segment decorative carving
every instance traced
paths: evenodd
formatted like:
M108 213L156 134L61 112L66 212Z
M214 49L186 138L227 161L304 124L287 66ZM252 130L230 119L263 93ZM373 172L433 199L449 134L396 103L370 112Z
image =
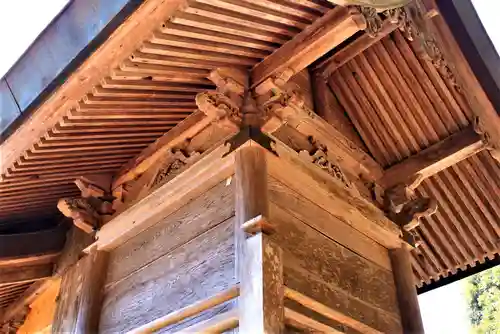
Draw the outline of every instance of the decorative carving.
M416 175L414 178L409 180L407 184L403 184L395 186L385 191L384 198L386 212L389 218L399 225L402 230L404 239L411 244L418 246L418 237L413 231L419 224L421 219L429 216L435 213L437 209L437 204L435 200L425 197L420 197L416 195L415 190L422 180L422 175Z
M187 154L181 150L177 150L174 152L172 152L173 156L165 165L160 168L153 181L150 188L152 189L160 186L167 182L177 175L182 168L189 163L189 160L200 155L200 152L192 152L191 154Z
M196 97L196 103L199 109L209 117L213 118L215 122L229 123L233 126L235 125L239 126L242 121L242 114L237 104L226 95L216 92L201 92Z
M329 0L329 1L342 6L365 6L373 8L378 11L382 11L395 8L401 7L406 5L412 0Z
M494 144L489 133L485 130L480 118L476 116L474 119L473 124L474 131L479 135L480 135L481 139L485 146L486 150L488 150L493 158L497 161L500 162L500 151Z
M378 34L381 29L382 25L382 20L375 8L366 6L355 6L354 8L360 12L363 16L366 22L366 26L365 31L370 37L375 38Z
M357 190L354 186L349 180L346 175L338 164L330 158L328 157L327 150L326 146L316 141L311 137L307 138L313 147L312 151L305 150L301 150L297 153L304 159L313 163L318 166L329 174L342 184L345 188L351 191Z
M98 230L102 222L102 216L106 215L110 215L114 213L113 205L114 197L110 194L111 180L110 175L92 175L90 176L77 178L74 182L81 191L81 197L69 198L63 198L59 200L57 207L66 217L71 218L76 226L89 234Z

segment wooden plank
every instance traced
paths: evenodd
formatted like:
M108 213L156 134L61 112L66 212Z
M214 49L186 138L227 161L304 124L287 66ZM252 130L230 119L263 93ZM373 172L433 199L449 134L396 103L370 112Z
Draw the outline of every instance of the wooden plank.
M381 334L381 332L370 327L346 315L327 306L292 289L285 287L285 297L291 299L312 310L326 317L338 322L351 328L361 333Z
M27 121L23 123L19 129L0 146L0 153L2 157L1 172L5 172L23 152L30 148L48 129L54 126L69 109L86 93L91 91L93 86L96 86L105 74L118 67L120 63L139 47L143 40L149 37L152 31L158 27L180 8L186 4L187 0L174 0L172 1L147 1L136 9L124 23L113 32L109 37L71 76L56 92L49 97ZM134 38L129 37L134 34Z
M195 315L239 296L239 286L233 286L227 290L195 303L170 313L153 321L128 332L128 334L152 333L166 327L177 323L185 319Z
M360 13L351 13L346 7L338 6L310 25L283 46L254 67L252 71L252 83L254 88L267 79L272 77L281 72L290 70L294 74L299 72L323 55L353 35L360 30L366 28L366 23Z
M285 308L284 313L285 311L285 318L288 325L304 330L307 332L330 333L334 334L339 333L344 333L329 326L323 324L313 319L299 313L289 308Z
M175 333L182 333L186 334L191 333L224 333L228 330L232 329L238 326L238 310L232 310L230 311L218 314L211 318L198 323Z
M93 245L102 250L111 250L148 228L180 208L192 199L197 197L234 173L234 155L221 158L228 150L227 146L222 145L207 154L199 161L172 180L150 194L135 205L125 211L103 226L97 234L97 242Z
M270 201L314 229L336 242L362 257L390 271L391 267L387 249L333 215L302 195L297 191L291 189L271 176L269 179L269 191Z
M378 42L397 28L397 25L393 23L387 18L382 24L380 31L377 33L376 37L372 37L365 33L354 41L350 43L330 57L316 66L317 71L321 73L324 78L328 78L332 73L358 55Z
M97 332L98 327L103 295L102 290L106 275L108 259L108 253L93 249L90 253L79 261L63 275L57 309L54 319L53 328L53 333L88 333Z
M222 182L170 215L117 248L110 255L110 263L108 271L107 283L111 284L120 280L144 265L145 260L158 258L226 220L234 216L234 194L233 187Z
M316 276L336 289L368 304L373 308L380 309L397 316L398 310L396 303L396 294L391 272L368 261L338 244L271 203L270 208L271 212L269 221L271 221L276 232L272 234L273 241L283 249L285 276L290 268L300 268L305 272L309 272L312 276ZM307 284L307 279L302 283Z
M472 125L462 130L427 148L395 165L385 170L383 177L381 179L381 183L387 188L413 180L414 181L419 174L422 180L430 177L447 168L456 164L465 159L482 151L486 146L480 135L475 132Z
M314 72L313 79L314 111L337 130L361 149L366 150L364 145L342 106L337 100L324 78L321 76L319 72Z
M304 196L357 230L386 248L397 248L401 245L399 239L400 229L396 225L385 217L384 213L372 204L362 198L354 196L338 185L330 176L313 164L300 159L297 153L284 146L277 139L275 147L279 158L271 154L267 154L269 174L290 188Z
M223 223L156 259L144 259L144 266L120 281L107 286L103 306L99 331L105 333L126 332L150 322L174 311L209 297L227 289L236 284L235 275L233 218ZM212 317L220 310L214 308L196 321ZM163 330L172 330L167 327Z
M50 264L34 265L35 266L17 267L0 269L0 287L4 285L15 283L22 283L40 280L52 276L53 267L52 263L48 263Z
M28 266L41 265L50 263L54 263L61 253L62 252L53 252L51 253L43 254L24 257L0 258L0 268L13 267L19 267Z
M404 246L398 249L394 249L389 251L393 268L394 279L397 289L398 302L401 315L402 326L405 333L424 333L424 328L420 311L411 263L410 256L410 251Z
M261 232L246 240L244 247L243 254L238 254L238 256L243 255L242 261L245 271L241 271L240 283L239 312L239 330L245 333L249 332L268 333L282 333L284 330L284 298L283 275L283 257L281 249L270 240L270 237Z

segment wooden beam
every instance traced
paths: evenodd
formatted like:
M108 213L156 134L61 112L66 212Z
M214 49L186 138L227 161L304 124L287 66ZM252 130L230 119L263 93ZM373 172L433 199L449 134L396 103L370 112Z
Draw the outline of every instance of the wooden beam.
M269 214L268 189L266 153L265 149L254 142L249 141L249 146L245 146L236 151L235 164L235 180L236 218L235 222L236 254L237 277L240 282L239 313L239 328L240 332L279 333L284 333L284 294L282 253L281 249L272 243L268 235L263 233L261 223ZM246 234L251 231L257 234L247 239ZM249 229L242 228L250 225L254 227Z
M161 329L180 322L183 320L198 314L213 307L220 305L239 296L239 286L233 286L227 290L195 303L170 313L164 316L130 331L126 334L139 334L154 333Z
M324 324L311 318L300 313L288 308L285 308L285 316L287 324L305 331L305 332L320 333L324 333L339 334L343 332L331 327Z
M197 163L191 166L182 173L141 200L141 205L131 207L115 217L101 228L97 233L97 241L92 245L101 250L112 250L119 245L157 222L170 213L180 208L191 199L200 195L234 173L234 159L232 155L222 158L228 151L228 146L222 145L210 151L205 153Z
M420 312L413 272L410 257L411 257L409 249L404 244L402 247L395 249L389 250L392 266L392 270L396 286L398 302L400 311L403 331L405 333L424 334L424 328Z
M311 298L304 295L299 292L289 288L285 287L285 297L295 301L299 303L309 309L315 311L315 312L340 323L349 327L355 330L360 333L371 334L381 334L381 332L340 312L329 307Z
M107 271L108 253L100 251L94 249L91 253L80 260L63 275L57 307L53 325L53 332L62 333L76 333L80 334L97 332L103 295L102 292Z
M366 22L363 16L358 12L354 12L345 7L337 6L322 17L317 20L276 51L254 67L252 74L252 87L256 87L267 79L279 76L286 71L288 78L304 69L332 49L346 40L360 30L365 29Z
M462 91L475 115L479 116L479 125L483 132L487 133L490 139L489 148L493 149L491 153L496 160L500 162L500 124L498 94L485 91L488 90L498 90L498 86L487 79L491 77L491 72L485 71L482 76L478 69L485 69L485 59L493 60L490 65L497 66L498 57L474 11L467 8L472 8L470 1L443 1L428 0L424 2L429 10L439 9L440 15L432 16L431 26L444 57L449 64L453 64L452 68L457 77L458 84L462 87ZM466 14L462 17L456 10L460 9L461 15ZM480 50L475 43L482 45ZM495 56L488 57L488 54Z
M32 266L19 267L0 269L0 286L7 285L13 283L22 283L35 281L47 278L52 276L53 266L50 262L49 264L36 265Z
M388 188L416 180L419 182L424 179L428 178L445 169L456 164L465 159L482 151L486 146L480 135L475 132L473 125L466 128L427 148L420 152L385 170L384 174L381 180L381 184Z
M387 18L382 24L381 28L375 37L370 36L366 33L365 33L354 41L335 53L330 57L321 62L316 65L316 70L321 74L324 79L326 79L339 68L388 35L396 29L397 29L397 24L393 23Z
M0 269L10 267L17 267L39 265L51 263L54 263L59 256L60 256L61 252L50 252L50 253L28 256L20 257L4 258L0 258Z
M104 75L119 67L120 63L141 46L143 40L149 37L152 31L157 28L179 9L186 5L187 0L173 0L167 1L153 0L145 2L135 10L125 22L111 34L107 40L71 75L66 82L39 107L29 119L20 126L0 147L0 155L2 159L0 166L0 172L5 173L7 168L11 167L16 160L63 117L83 95L91 91L93 87L99 84ZM130 38L133 34L134 38Z
M351 121L350 120L341 104L337 100L329 86L321 74L321 72L315 71L312 76L313 78L312 82L314 102L314 111L343 135L353 143L363 150L365 146Z
M89 245L92 238L81 230L73 227L68 231L65 245L59 257L54 269L54 274L51 278L40 280L32 284L23 294L4 310L3 314L0 317L0 325L14 318L19 314L39 296L68 270L71 266L77 262L84 248Z

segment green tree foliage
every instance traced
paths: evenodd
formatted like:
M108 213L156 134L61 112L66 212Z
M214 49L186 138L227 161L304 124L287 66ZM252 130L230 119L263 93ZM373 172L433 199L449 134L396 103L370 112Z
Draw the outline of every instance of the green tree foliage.
M469 316L472 327L472 333L479 334L500 334L500 266L498 266L482 272L468 278L465 285Z

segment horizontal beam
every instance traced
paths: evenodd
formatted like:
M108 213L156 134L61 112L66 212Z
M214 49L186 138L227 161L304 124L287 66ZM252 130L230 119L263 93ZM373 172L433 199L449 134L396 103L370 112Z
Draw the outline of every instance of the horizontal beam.
M387 18L382 24L381 28L377 33L376 37L373 37L365 33L354 41L335 53L330 57L321 62L316 66L316 70L326 79L339 68L388 35L396 29L397 29L397 24L393 23Z
M389 188L399 184L403 184L418 179L422 180L428 178L445 169L456 164L465 159L482 151L486 146L480 135L475 132L473 126L469 126L439 142L395 165L386 170L381 180L382 185Z
M10 267L18 267L38 265L54 263L61 253L59 252L52 252L50 253L33 255L29 256L22 257L4 258L0 258L0 269Z
M22 283L40 280L41 279L47 278L52 276L53 266L50 262L49 264L39 265L33 266L19 267L0 269L0 287L4 285L15 283Z
M255 87L267 79L272 78L284 72L291 72L290 76L299 72L304 69L332 49L340 44L360 30L365 29L366 25L366 21L360 13L341 6L337 6L298 34L290 41L286 43L272 54L255 66L252 72L252 85Z

